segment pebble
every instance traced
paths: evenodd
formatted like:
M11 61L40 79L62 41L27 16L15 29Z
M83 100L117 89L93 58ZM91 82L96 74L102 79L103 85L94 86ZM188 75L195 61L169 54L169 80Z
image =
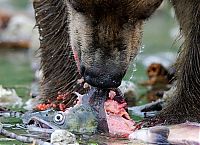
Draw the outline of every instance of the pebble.
M55 130L51 135L51 143L54 145L79 145L79 144L76 140L76 136L70 132L66 130Z

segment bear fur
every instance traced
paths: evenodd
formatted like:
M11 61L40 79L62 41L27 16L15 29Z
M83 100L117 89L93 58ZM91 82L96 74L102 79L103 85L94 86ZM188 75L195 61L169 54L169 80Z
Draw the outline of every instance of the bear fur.
M103 88L109 88L118 87L132 59L137 55L139 46L141 42L143 22L151 16L153 12L157 9L163 0L34 0L34 5L36 17L37 25L39 27L41 47L42 69L44 73L42 84L42 88L43 96L55 96L56 92L60 91L73 90L73 85L76 84L76 79L81 77L77 71L76 65L72 56L72 50L77 59L76 62L81 74L88 83L93 86ZM169 124L191 121L200 122L200 0L172 0L171 3L175 10L176 15L179 22L182 34L185 40L182 46L176 66L177 88L176 92L167 105L155 118L164 120Z

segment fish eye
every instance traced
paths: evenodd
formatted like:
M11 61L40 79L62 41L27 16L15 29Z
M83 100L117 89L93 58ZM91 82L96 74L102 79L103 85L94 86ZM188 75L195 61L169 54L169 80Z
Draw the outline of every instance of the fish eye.
M56 114L54 118L54 122L58 123L59 124L63 124L64 122L64 115L60 113L58 114Z

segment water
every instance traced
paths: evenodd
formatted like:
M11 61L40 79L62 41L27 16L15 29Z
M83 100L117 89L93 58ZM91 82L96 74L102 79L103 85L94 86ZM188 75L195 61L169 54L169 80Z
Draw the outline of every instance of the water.
M143 52L144 51L145 45L144 44L142 45L141 46L139 50L139 54Z
M136 59L131 63L130 67L132 68L132 72L130 77L129 80L130 81L134 81L134 72L138 71L137 70L136 65L136 61L135 63Z
M96 134L92 135L82 134L78 134L80 135L76 135L77 141L78 141L80 145L133 145L137 144L138 145L142 143L138 141L131 141L128 139L113 137L107 136L103 134ZM23 129L18 128L14 128L10 127L10 128L7 127L3 129L5 129L11 132L13 132L19 135L22 135L27 137L31 137L36 139L40 139L44 141L50 141L50 134L44 133L35 132L31 132L31 133ZM21 142L16 140L10 140L10 139L0 135L0 145L22 144ZM27 145L31 143L29 143L23 143L24 145Z
M39 40L43 40L43 37L41 36L40 35Z
M134 74L137 70L136 66L136 62L138 58L139 55L144 51L145 45L141 45L141 47L139 48L137 56L134 58L129 67L131 71L131 75L130 76L129 81L132 81L133 82L135 78L134 75Z

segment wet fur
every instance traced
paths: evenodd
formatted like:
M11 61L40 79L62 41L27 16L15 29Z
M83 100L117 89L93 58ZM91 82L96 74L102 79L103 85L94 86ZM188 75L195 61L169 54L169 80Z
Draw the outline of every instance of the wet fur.
M177 74L176 72L177 80L177 90L175 96L170 99L168 105L164 109L157 118L166 119L166 123L179 123L187 121L187 120L195 122L200 122L200 0L194 0L193 1L187 0L173 0L172 3L175 9L176 15L178 20L180 24L181 31L185 39L181 49L177 63Z
M81 92L81 88L77 83L77 79L81 78L76 66L71 48L68 41L69 38L68 33L68 18L66 14L67 12L66 6L62 0L35 0L33 4L34 5L36 22L36 27L38 27L40 35L40 46L41 62L43 74L43 78L41 82L41 94L46 100L49 98L57 97L58 92L65 93L71 93L75 91ZM68 98L67 102L72 105L74 100L76 96L72 94L70 99Z
M79 54L80 62L80 72L87 82L93 86L105 88L112 87L118 87L128 67L131 60L137 55L142 33L142 28L144 19L149 17L159 4L162 0L156 1L152 0L152 3L144 3L148 6L145 9L142 3L144 1L120 0L76 0L65 0L67 6L69 10L69 29L70 43L73 50Z
M44 96L54 96L57 91L73 90L72 87L79 75L75 69L76 67L73 58L70 54L72 52L71 47L78 52L81 63L84 68L93 73L93 78L92 83L97 86L100 81L98 80L111 80L116 77L114 74L120 74L118 77L122 78L132 58L134 58L137 53L140 43L143 21L149 17L160 4L163 0L77 0L69 0L68 2L63 0L35 0L34 5L36 13L37 24L41 30L40 31L40 35L44 38L40 40L41 46L42 68L44 72L44 78L42 84L42 91ZM175 10L185 41L181 49L177 63L177 90L175 95L157 117L159 119L166 120L165 122L170 124L175 123L185 122L186 120L200 122L200 0L172 0L172 4ZM81 17L81 15L75 17L78 23L71 23L73 16L76 16L76 11L83 13L88 17ZM125 32L119 31L124 24L127 24ZM101 21L91 21L93 17L99 17ZM98 10L96 13L92 13L94 8ZM99 75L96 71L96 69L102 71ZM116 13L111 9L119 9ZM94 27L87 27L90 23ZM109 13L111 15L102 15L105 13ZM88 29L81 29L84 27ZM119 53L123 55L118 56ZM91 33L94 32L95 36ZM75 41L81 39L81 41ZM101 50L97 48L103 48Z

